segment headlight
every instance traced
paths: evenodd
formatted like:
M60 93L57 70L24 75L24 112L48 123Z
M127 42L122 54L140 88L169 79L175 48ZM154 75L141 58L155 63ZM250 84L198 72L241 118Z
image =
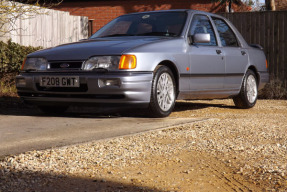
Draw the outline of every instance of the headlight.
M25 59L22 66L22 70L46 70L48 65L48 61L44 58L26 58L26 61Z
M119 56L95 56L97 57L92 57L86 61L84 63L82 66L82 70L88 70L100 69L117 70L119 65L119 62L121 57Z

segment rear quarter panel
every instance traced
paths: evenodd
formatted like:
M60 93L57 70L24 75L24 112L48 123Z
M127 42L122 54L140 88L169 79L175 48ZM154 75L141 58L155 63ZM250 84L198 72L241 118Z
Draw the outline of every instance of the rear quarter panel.
M247 49L249 54L249 61L250 65L255 67L256 68L258 72L266 72L269 70L266 67L266 59L265 55L263 51L259 49L250 47L250 48Z

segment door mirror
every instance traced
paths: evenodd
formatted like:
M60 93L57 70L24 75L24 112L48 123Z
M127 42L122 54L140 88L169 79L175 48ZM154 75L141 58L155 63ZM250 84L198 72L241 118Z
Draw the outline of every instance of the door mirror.
M196 33L198 34L194 34L193 37L193 42L191 43L210 43L210 34L208 33Z

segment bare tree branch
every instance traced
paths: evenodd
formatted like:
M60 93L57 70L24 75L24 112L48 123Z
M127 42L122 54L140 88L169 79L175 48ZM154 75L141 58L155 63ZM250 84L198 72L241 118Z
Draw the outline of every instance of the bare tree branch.
M232 12L232 5L233 3L237 5L242 5L243 4L241 0L212 0L212 2L219 2L221 5L228 4L228 10L226 11L231 12Z
M28 19L34 17L39 14L46 14L46 12L40 7L50 8L59 4L64 0L59 0L55 3L52 3L52 1L41 1L41 7L40 4L40 0L17 0L19 1L11 0L0 0L0 37L4 36L12 31L16 30L15 20L19 19L23 19L21 20Z

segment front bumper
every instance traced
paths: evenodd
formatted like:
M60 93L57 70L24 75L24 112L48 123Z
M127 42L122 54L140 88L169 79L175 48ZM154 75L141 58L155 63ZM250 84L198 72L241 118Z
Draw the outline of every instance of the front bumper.
M28 73L22 73L16 77L16 85L19 96L26 102L31 104L42 105L61 104L59 105L80 104L129 104L148 105L150 98L153 73L151 72L130 72L108 73L84 72L72 72L62 73L52 72L46 73L30 72ZM55 87L40 87L40 76L70 76L79 76L80 87L75 88ZM98 82L105 80L109 80L111 79L116 79L119 83L118 87L114 85L108 86L103 86Z

